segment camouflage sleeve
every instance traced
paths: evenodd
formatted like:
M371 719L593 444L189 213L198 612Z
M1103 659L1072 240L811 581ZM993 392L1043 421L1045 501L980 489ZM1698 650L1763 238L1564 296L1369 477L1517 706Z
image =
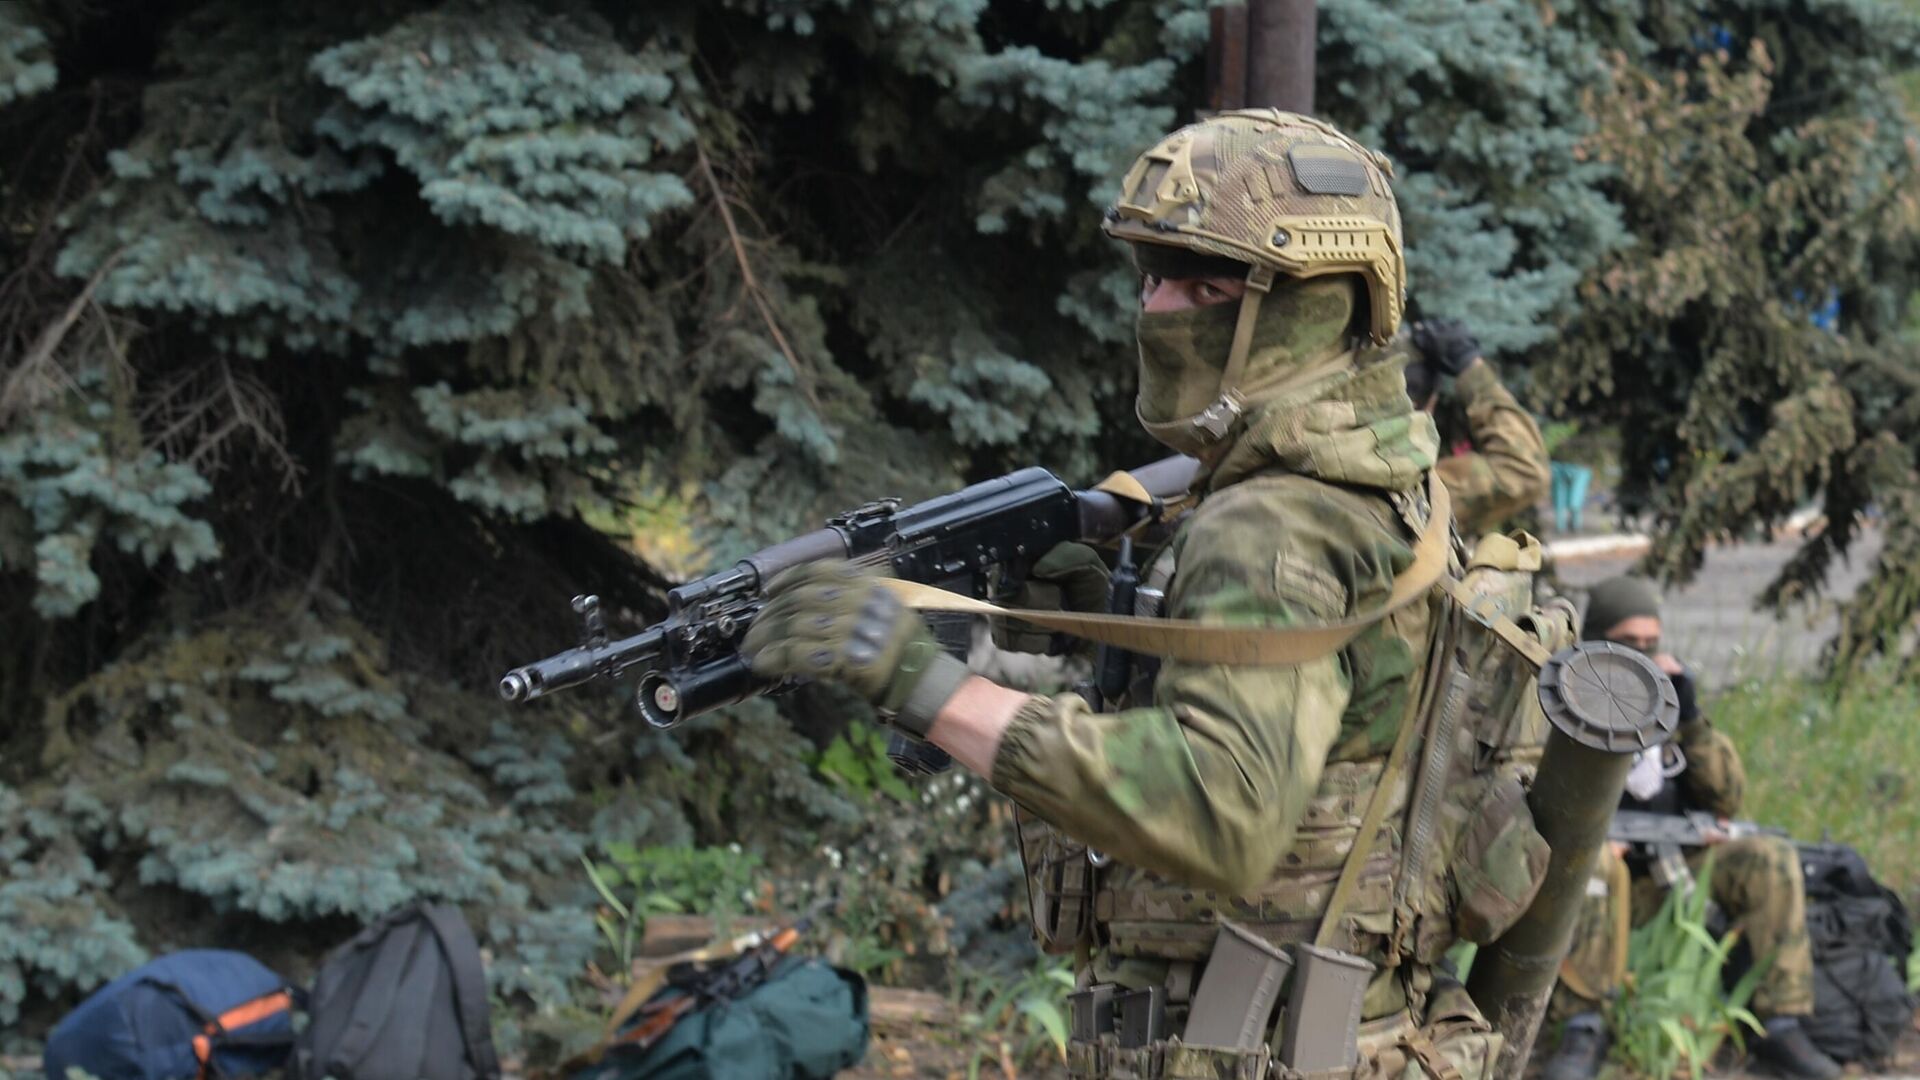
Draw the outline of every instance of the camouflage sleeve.
M1238 895L1263 884L1289 846L1337 738L1352 690L1344 653L1296 666L1244 667L1168 661L1160 670L1152 706L1096 714L1076 697L1035 698L1015 716L1001 743L991 779L997 789L1078 840L1136 866ZM1386 595L1393 574L1411 560L1411 548L1355 507L1354 497L1298 477L1280 483L1250 480L1211 497L1182 538L1169 603L1170 616L1220 623L1280 626L1328 622Z
M1503 385L1491 363L1483 360L1457 379L1456 387L1464 399L1473 452L1442 458L1435 467L1453 495L1455 514L1464 535L1472 536L1491 531L1502 519L1540 500L1548 491L1551 481L1549 458L1538 425Z
M1714 729L1708 720L1702 717L1682 726L1676 737L1688 763L1681 779L1690 804L1723 817L1737 817L1744 797L1745 771L1737 750L1727 735Z

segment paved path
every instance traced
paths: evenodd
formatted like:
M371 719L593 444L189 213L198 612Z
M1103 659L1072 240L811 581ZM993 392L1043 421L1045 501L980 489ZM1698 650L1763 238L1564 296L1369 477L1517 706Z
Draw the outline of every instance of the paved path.
M1865 580L1881 542L1877 530L1862 534L1849 560L1833 567L1826 598L1810 620L1807 613L1795 613L1782 620L1754 609L1755 602L1799 545L1794 541L1737 544L1712 549L1694 583L1667 595L1666 645L1698 668L1707 685L1720 685L1745 677L1767 675L1778 669L1802 671L1817 663L1821 649L1838 629L1832 602L1847 597ZM1585 587L1633 569L1637 555L1618 554L1561 560L1558 577L1578 595Z

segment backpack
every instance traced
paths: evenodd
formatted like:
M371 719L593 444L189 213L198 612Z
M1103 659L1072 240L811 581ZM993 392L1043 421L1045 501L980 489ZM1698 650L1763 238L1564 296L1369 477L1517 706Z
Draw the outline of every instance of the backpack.
M1839 843L1800 844L1807 903L1807 927L1813 953L1815 1012L1801 1023L1810 1039L1823 1051L1840 1062L1875 1061L1886 1058L1912 1021L1916 1002L1905 986L1905 963L1913 948L1913 926L1898 895L1874 879L1863 857L1851 847Z
M501 1074L491 1037L488 996L482 960L472 932L456 907L419 902L387 914L330 954L316 976L309 998L310 1021L296 1041L289 1075L305 1080L489 1080Z
M293 994L281 978L245 953L216 950L189 950L164 956L135 969L94 992L54 1028L45 1047L44 1066L48 1080L63 1080L74 1067L102 1080L174 1080L193 1078L249 1076L280 1067L293 1040L291 1020Z
M824 1080L859 1063L865 1056L870 1031L865 982L857 975L835 969L817 959L784 957L764 982L736 1000L716 1003L688 1014L643 1055L613 1051L596 1063L572 1073L567 1080Z

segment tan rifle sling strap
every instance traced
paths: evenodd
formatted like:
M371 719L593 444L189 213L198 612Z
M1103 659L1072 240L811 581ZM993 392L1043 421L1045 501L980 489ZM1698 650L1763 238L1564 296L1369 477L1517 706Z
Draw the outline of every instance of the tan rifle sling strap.
M1372 853L1388 806L1406 771L1417 731L1443 706L1436 700L1451 682L1449 658L1455 638L1454 623L1443 606L1436 609L1428 637L1429 652L1427 670L1421 693L1412 698L1388 757L1375 786L1313 942L1317 947L1351 949L1353 943L1345 937L1344 915ZM1430 500L1425 527L1418 526L1404 500L1396 499L1409 526L1421 528L1422 536L1440 526L1451 534L1450 506L1439 500ZM1439 580L1452 580L1451 575L1442 573ZM1434 484L1444 492L1444 484Z
M1433 797L1444 790L1454 731L1469 686L1453 658L1460 632L1457 618L1437 618L1433 630L1426 684L1403 724L1365 812L1355 842L1344 863L1314 943L1322 947L1348 947L1352 942L1334 940L1346 929L1341 921L1374 845L1387 806L1406 768L1415 732L1428 727L1422 772L1409 794L1408 832L1404 839L1403 862L1394 892L1394 923L1388 942L1389 963L1398 962L1410 927L1407 891L1418 886L1437 810ZM1442 574L1436 583L1461 614L1487 628L1537 670L1552 657L1538 640L1451 574ZM1432 529L1444 504L1435 502L1426 529Z
M1294 627L1255 627L1223 625L1198 621L1109 614L1011 609L920 583L889 579L884 584L914 609L1016 618L1030 624L1139 653L1187 662L1250 666L1298 665L1334 654L1367 628L1421 598L1446 576L1451 536L1451 498L1438 476L1429 472L1430 520L1415 542L1413 562L1395 578L1386 603L1362 616L1329 624Z

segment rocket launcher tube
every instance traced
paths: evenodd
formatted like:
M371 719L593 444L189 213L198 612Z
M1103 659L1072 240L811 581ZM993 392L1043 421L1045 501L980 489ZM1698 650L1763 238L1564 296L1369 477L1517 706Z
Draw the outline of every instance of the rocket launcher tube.
M1528 802L1536 828L1552 849L1544 881L1532 905L1501 938L1478 951L1467 987L1476 1004L1506 1040L1492 1076L1521 1076L1530 1054L1560 965L1568 950L1573 927L1594 861L1624 787L1633 752L1662 744L1678 726L1679 704L1673 685L1652 661L1637 651L1605 642L1585 642L1558 653L1540 668L1539 697L1552 729Z

